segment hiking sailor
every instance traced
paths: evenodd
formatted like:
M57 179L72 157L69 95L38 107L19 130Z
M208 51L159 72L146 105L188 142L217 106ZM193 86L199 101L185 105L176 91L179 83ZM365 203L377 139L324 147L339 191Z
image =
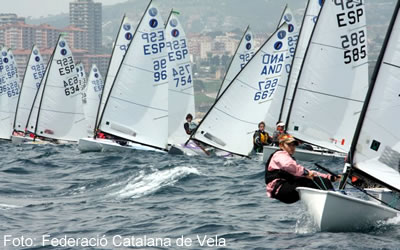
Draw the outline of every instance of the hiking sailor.
M186 132L187 135L191 135L195 130L197 128L197 124L191 120L193 120L193 118L192 114L188 113L190 114L187 114L186 119L187 122L184 124L184 128Z
M270 156L265 167L265 178L267 193L268 197L277 199L282 202L290 204L299 201L299 195L295 188L300 187L305 187L317 189L325 189L332 190L333 188L331 181L335 182L340 179L328 174L324 174L314 171L309 170L298 164L292 156L294 153L298 142L290 135L284 134L279 137L279 145L280 149Z

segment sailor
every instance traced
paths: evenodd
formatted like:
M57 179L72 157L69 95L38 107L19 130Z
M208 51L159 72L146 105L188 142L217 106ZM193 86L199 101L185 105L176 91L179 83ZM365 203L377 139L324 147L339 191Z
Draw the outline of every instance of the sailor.
M186 119L187 122L184 124L184 128L185 130L187 135L191 135L197 127L197 124L191 120L193 120L193 118L192 114L188 113L190 114L187 114Z
M279 146L279 136L285 133L285 123L281 122L283 121L278 121L276 124L276 129L273 134L273 138L272 141L274 145L275 146Z
M284 134L279 137L279 145L280 149L270 156L265 167L265 178L267 193L268 197L277 199L282 202L289 204L299 201L299 195L295 188L300 187L305 187L317 189L323 189L332 190L333 188L331 181L335 182L340 179L328 174L324 174L314 171L309 170L298 164L292 156L294 153L298 142L290 135Z
M268 133L264 130L265 128L265 124L262 120L258 125L258 130L256 130L253 136L253 151L256 153L262 153L263 151L263 146L271 144L272 141L271 138Z

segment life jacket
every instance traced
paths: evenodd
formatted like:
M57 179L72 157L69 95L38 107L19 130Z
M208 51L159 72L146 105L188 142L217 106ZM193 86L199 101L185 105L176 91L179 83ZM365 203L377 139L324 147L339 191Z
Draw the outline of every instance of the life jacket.
M189 128L189 130L192 131L196 129L197 128L197 124L194 122L190 122L189 124L188 122Z
M269 134L260 132L260 139L261 143L265 144L267 140L268 135Z
M266 163L265 168L265 182L267 186L268 184L276 179L282 179L290 182L293 181L294 181L295 177L291 174L283 170L275 170L269 171L268 168L272 158L274 154L283 150L278 150L271 154L270 156Z

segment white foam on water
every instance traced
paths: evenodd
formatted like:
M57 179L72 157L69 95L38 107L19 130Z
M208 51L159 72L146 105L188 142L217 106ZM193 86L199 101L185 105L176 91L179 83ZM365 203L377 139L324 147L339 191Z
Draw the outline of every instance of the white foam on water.
M11 209L16 208L22 208L23 206L14 205L10 204L0 204L0 209L3 210Z
M165 186L170 186L176 183L176 182L190 174L195 174L200 175L200 172L196 168L192 167L174 167L176 168L165 170L157 171L147 175L145 175L142 173L137 176L126 185L126 186L116 193L117 196L121 198L138 198L154 192Z
M400 225L400 213L398 213L396 217L391 218L386 221L386 224L391 225Z

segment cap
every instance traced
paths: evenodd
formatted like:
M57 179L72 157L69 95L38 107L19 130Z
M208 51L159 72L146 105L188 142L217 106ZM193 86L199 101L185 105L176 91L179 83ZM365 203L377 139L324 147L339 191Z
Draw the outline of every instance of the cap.
M278 126L285 126L285 123L281 122L276 125Z
M293 142L295 142L296 145L300 144L299 143L294 137L288 134L284 134L279 137L279 141L280 145L282 143L289 144Z

